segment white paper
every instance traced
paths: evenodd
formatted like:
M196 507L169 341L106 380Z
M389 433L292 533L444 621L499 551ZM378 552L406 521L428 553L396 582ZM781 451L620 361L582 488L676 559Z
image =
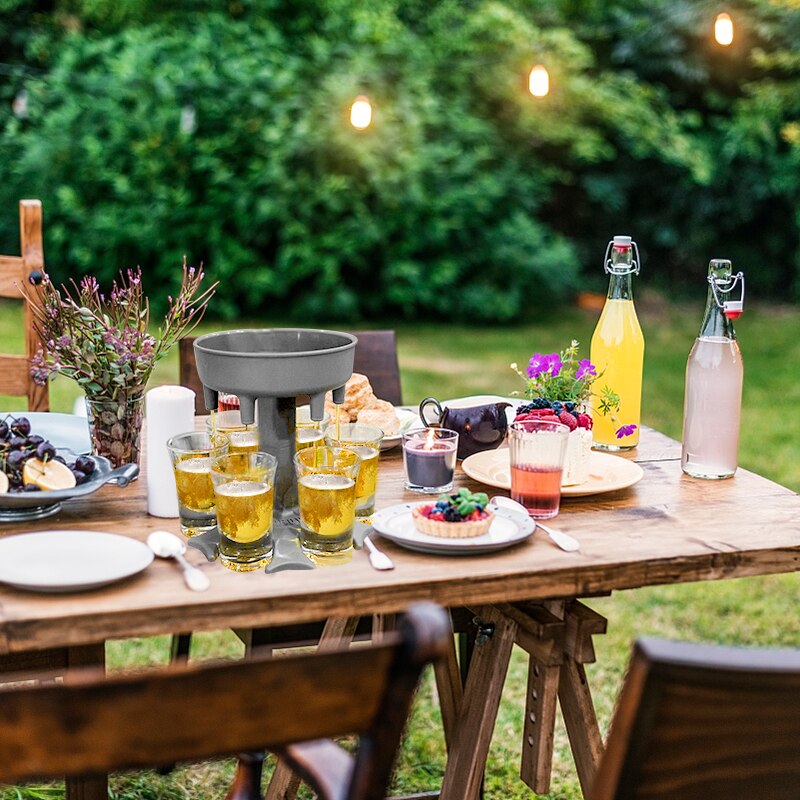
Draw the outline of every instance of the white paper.
M145 402L146 428L146 467L148 511L150 515L165 518L177 518L179 514L175 478L166 444L169 439L178 434L194 430L195 393L186 387L166 385L155 388L146 393Z

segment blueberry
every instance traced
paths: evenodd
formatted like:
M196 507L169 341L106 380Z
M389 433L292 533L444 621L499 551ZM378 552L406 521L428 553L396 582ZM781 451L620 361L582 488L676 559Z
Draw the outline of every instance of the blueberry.
M563 404L559 401L553 401L551 405L552 410L554 411L556 415L560 414L563 409Z
M575 409L576 405L574 402L567 402L563 405L568 412L573 413Z

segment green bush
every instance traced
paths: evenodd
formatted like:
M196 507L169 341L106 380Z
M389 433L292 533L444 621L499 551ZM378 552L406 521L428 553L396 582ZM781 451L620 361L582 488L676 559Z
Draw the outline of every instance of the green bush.
M712 85L713 70L688 47L701 20L665 2L645 3L431 2L232 2L224 14L192 0L119 4L106 0L75 0L54 12L46 74L26 80L30 115L19 120L7 106L0 111L0 202L8 209L22 196L41 196L45 205L47 262L56 279L91 272L108 282L120 268L140 263L150 286L173 286L183 253L221 282L212 313L228 318L278 313L305 321L425 317L506 321L566 300L582 282L602 286L599 259L610 234L629 231L640 241L652 272L673 280L690 267L700 275L709 256L733 253L743 268L758 267L754 286L780 292L797 276L797 169L796 96L785 90L800 71L788 43L783 62L750 67L762 76L726 104L726 87ZM540 102L525 91L533 54L549 67L554 91ZM349 104L359 94L368 93L375 107L373 126L359 133L348 124ZM768 254L770 264L752 264L754 253ZM773 4L768 30L780 27ZM664 36L653 35L652 13Z

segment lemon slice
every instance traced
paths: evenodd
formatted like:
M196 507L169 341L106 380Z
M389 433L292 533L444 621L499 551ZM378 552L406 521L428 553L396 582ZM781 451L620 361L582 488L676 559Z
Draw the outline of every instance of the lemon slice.
M4 472L0 471L0 494L7 493L9 488L9 483L7 475Z
M73 488L76 484L76 480L71 470L65 465L57 461L49 461L45 462L37 458L30 458L23 467L23 484L36 484L43 490L59 490Z

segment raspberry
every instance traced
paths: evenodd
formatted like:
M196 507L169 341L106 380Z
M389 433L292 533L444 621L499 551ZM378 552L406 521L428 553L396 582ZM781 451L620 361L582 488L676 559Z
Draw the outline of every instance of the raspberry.
M565 410L560 413L558 418L562 423L568 427L570 431L577 429L578 425L578 421L574 415Z
M419 510L421 514L426 517L431 517L435 507L432 504L424 506Z
M579 427L589 430L591 430L593 426L593 421L590 415L582 413L577 414L577 422Z
M428 519L439 521L444 521L445 517L444 513L440 512L437 511L429 515Z
M558 423L562 421L555 415L551 413L550 415L541 416L538 418L540 421Z

